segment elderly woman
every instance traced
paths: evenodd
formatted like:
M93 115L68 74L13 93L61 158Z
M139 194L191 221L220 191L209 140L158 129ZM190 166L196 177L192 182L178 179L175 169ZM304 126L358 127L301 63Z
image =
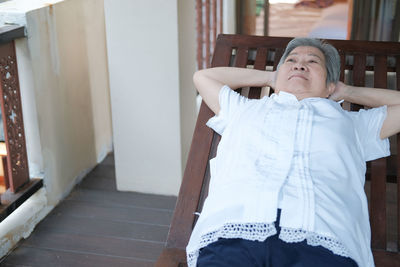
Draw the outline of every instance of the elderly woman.
M374 266L370 245L371 237L367 201L364 191L366 161L390 155L388 137L400 131L400 93L392 90L353 87L339 82L340 61L338 53L333 46L315 39L296 38L289 43L281 59L276 73L249 69L221 67L202 70L195 73L194 82L204 101L216 115L206 124L222 136L216 157L210 161L211 178L208 196L187 247L188 265L194 266ZM247 86L259 87L270 86L275 90L273 95L254 100L243 97L231 89ZM344 100L374 108L351 112L342 109L338 100Z

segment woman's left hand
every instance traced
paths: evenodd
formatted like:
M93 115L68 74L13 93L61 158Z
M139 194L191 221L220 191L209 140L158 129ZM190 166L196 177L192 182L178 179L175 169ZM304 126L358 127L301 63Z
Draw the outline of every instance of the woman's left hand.
M342 82L338 81L332 93L328 98L329 99L336 101L345 100L345 98L347 94L348 90L348 86Z

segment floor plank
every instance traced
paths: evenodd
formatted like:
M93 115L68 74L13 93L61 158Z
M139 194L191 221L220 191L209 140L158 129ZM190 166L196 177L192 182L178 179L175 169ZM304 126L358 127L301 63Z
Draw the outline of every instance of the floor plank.
M43 221L38 224L31 236L21 242L19 246L11 253L0 261L0 266L133 266L144 267L153 266L164 247L177 197L128 192L120 192L116 190L115 179L114 158L112 154L90 172L65 200L60 203Z
M115 166L112 164L105 164L102 162L101 164L96 166L90 173L87 177L96 176L105 177L113 179L115 179Z
M154 241L162 243L165 241L168 233L169 226L163 226L145 223L123 222L99 219L88 218L69 216L55 214L51 214L36 228L41 230L45 229L63 233L84 234L96 236L116 237L143 240Z
M121 207L140 207L155 208L169 210L173 210L175 206L176 197L160 196L158 195L144 194L132 192L114 192L112 191L108 192L78 188L73 191L67 199L70 200L76 200L81 201L92 202L103 205L112 203L113 205Z
M99 267L119 266L117 267L149 267L154 266L154 261L150 261L132 258L133 257L125 257L107 256L95 254L91 254L86 252L68 251L63 251L51 249L36 248L24 246L17 250L7 258L7 261L0 266L10 267L15 266L26 266L39 267L48 266L69 267L73 266L92 267L94 266ZM48 265L42 265L45 261Z
M83 180L79 186L80 188L97 190L110 191L117 191L115 180L115 179L109 177L91 176L93 177L88 177L88 179Z
M25 246L46 249L54 249L62 251L66 251L88 253L108 256L127 257L131 257L148 261L155 260L160 255L164 245L162 242L152 242L132 239L89 235L80 233L81 234L53 232L51 229L44 228L35 230L32 235L21 244L21 248Z
M65 201L55 208L53 214L99 219L106 219L114 221L122 221L155 224L169 226L173 214L173 210L157 209L153 209L149 208L132 206L128 207L121 207L110 204L97 205L96 203L87 203L83 201L68 200L70 201Z

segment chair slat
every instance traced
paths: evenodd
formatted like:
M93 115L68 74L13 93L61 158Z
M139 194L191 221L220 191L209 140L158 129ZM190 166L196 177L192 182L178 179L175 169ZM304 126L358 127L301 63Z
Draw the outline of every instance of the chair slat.
M400 181L400 155L399 156L400 149L400 134L397 134L396 138L397 144L397 149L396 147L397 152L396 159L396 172L397 192L397 208L396 206L397 212L397 251L400 252Z
M248 60L248 51L247 47L244 47L242 46L237 49L237 53L234 59L234 67L238 67L245 68L247 64ZM235 91L239 93L240 94L242 94L242 88L240 88Z
M261 94L261 87L251 87L249 92L248 97L250 99L259 99Z
M384 55L380 55L375 57L374 72L374 87L377 88L387 88L387 57Z
M397 56L396 59L396 84L397 90L400 90L400 56Z
M254 69L261 70L265 70L265 67L267 63L268 49L265 47L261 47L257 49L256 57L254 65ZM256 99L260 98L261 92L261 88L259 87L251 87L249 93L248 98L252 99Z
M381 159L375 160L371 162L371 190L370 213L370 218L372 233L372 248L377 249L386 249L386 234L387 230L386 221L386 159L382 157Z
M219 45L221 46L216 46L213 57L211 65L212 67L216 67L229 66L232 54L232 47Z
M338 51L340 56L340 73L339 80L343 82L345 82L345 78L346 62L346 55L344 51ZM343 109L348 110L352 109L351 108L351 103L344 101L341 105Z
M354 55L353 74L353 81L355 86L364 86L365 84L365 76L366 62L366 58L365 54L356 54Z
M398 246L397 244L398 251L400 251L400 134L397 134L397 162L396 166L397 189L397 238L398 236L397 242ZM397 91L400 91L400 56L398 56L394 59L396 59L396 66L395 64L396 72L396 87Z
M239 47L237 50L237 54L236 54L234 66L237 67L245 68L247 64L248 58L248 49L245 47Z
M279 61L283 54L284 50L283 48L279 48L281 49L276 49L274 59L273 59L274 61L273 68L274 72L277 68Z
M344 82L345 76L345 63L346 65L345 53L343 52L341 53L340 54L340 78L339 76L340 81Z
M257 49L256 58L254 66L255 69L260 70L265 70L266 65L267 63L268 51L267 47L261 47Z
M387 241L386 206L386 158L371 161L371 202L370 207L371 209L370 216L372 232L372 244L373 248L386 249ZM382 55L375 56L374 73L374 87L381 88L387 88L387 57Z
M366 62L366 58L365 54L356 54L354 55L353 74L353 84L356 86L364 86L365 84L365 78ZM363 108L363 106L351 103L351 110L356 111L357 111L362 108Z

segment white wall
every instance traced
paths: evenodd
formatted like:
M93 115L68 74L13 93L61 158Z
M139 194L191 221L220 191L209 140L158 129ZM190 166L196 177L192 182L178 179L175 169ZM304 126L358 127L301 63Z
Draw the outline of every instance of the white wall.
M16 40L16 47L24 115L30 173L31 177L43 177L50 203L57 203L73 186L77 181L112 149L111 117L108 78L107 55L105 39L104 8L102 1L92 0L43 1L14 0L0 4L0 22L15 23L26 26L28 37Z
M181 159L182 173L183 173L187 160L197 116L196 99L197 94L192 81L193 74L196 70L196 40L195 1L178 0L178 35L179 41L178 45L179 49L179 79L180 101L180 116L181 138Z
M34 227L62 198L68 194L74 185L112 149L112 135L108 68L112 73L110 82L114 85L114 103L118 108L113 110L114 124L118 125L115 140L119 141L119 149L115 156L117 160L117 176L125 170L127 187L122 180L122 190L148 191L165 194L177 194L195 120L195 93L191 80L195 67L194 9L191 1L175 0L171 6L171 1L107 1L109 15L115 18L109 26L108 45L112 54L108 65L103 2L96 0L13 0L0 4L0 23L18 23L26 26L28 37L16 41L16 47L24 115L30 173L32 177L42 177L45 186L16 211L0 224L0 258L21 239L28 236Z
M15 40L16 53L17 57L19 80L23 115L25 131L25 135L28 157L29 173L31 177L39 178L43 178L44 174L43 171L44 169L41 144L39 132L39 128L36 104L36 99L34 87L34 82L32 61L31 61L27 38L22 38Z
M105 0L105 11L112 111L113 131L117 185L118 190L174 195L178 193L181 180L183 166L189 145L187 136L192 134L195 109L194 89L187 79L191 80L195 57L189 49L195 50L194 42L189 40L193 36L195 12L192 4L185 1L172 0L168 1L162 0L149 1L145 0ZM184 92L180 90L192 90L192 93ZM188 14L178 14L179 10Z
M108 93L107 72L103 7L101 2L94 0L69 0L28 12L26 16L27 20L28 44L34 80L33 84L36 101L37 116L43 161L45 183L50 203L57 203L72 187L78 179L97 163L100 154L104 155L106 150L111 151L111 126ZM98 44L92 48L88 48L93 44Z
M84 0L87 2L81 4L83 15L81 23L84 27L83 28L86 41L86 48L88 68L88 73L90 93L92 100L92 111L95 143L97 162L102 161L107 154L112 150L112 133L111 110L107 53L104 12L104 5L103 1L97 0Z
M34 0L14 0L0 4L0 23L19 23L26 26L28 37L16 41L16 48L21 90L22 105L31 177L43 177L44 188L37 192L32 198L0 224L0 257L16 244L20 238L28 236L34 227L63 197L67 195L76 183L112 150L112 139L111 118L105 36L104 11L102 0Z
M226 34L235 34L236 32L236 0L230 0L228 1L223 1L223 33Z

